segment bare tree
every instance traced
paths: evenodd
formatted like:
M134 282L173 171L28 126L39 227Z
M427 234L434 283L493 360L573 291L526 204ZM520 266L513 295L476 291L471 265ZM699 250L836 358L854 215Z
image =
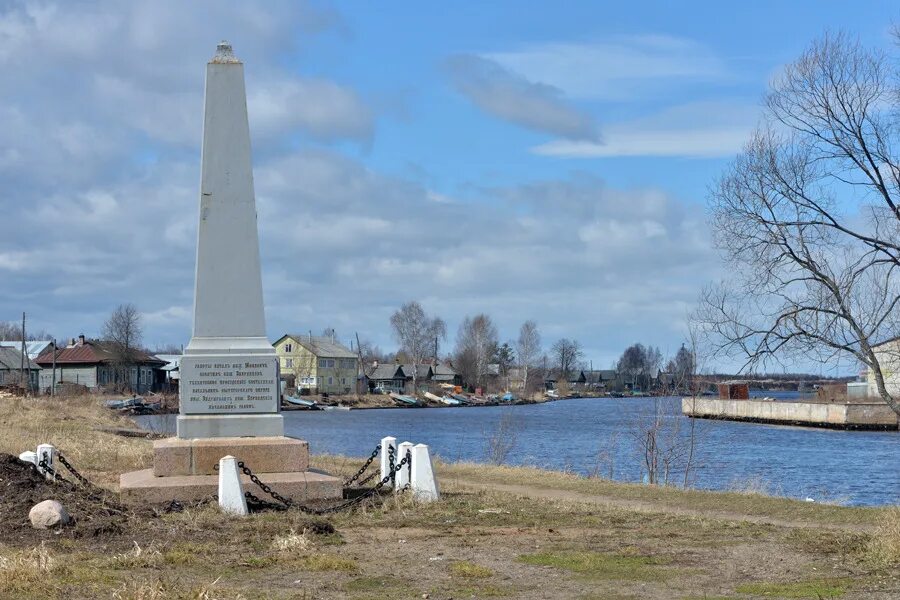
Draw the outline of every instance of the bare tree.
M814 44L775 81L766 100L766 120L710 193L716 244L730 264L731 279L703 291L697 319L717 349L744 359L743 371L773 360L796 359L829 363L849 356L871 369L879 396L900 415L900 402L886 389L883 360L874 347L898 334L898 268L900 264L900 164L896 152L900 138L900 113L896 112L898 69L881 51L867 49L844 34L828 34Z
M537 325L533 320L527 320L520 328L519 336L516 345L516 350L519 366L522 371L522 379L523 393L528 395L529 370L534 364L537 359L540 352L541 340Z
M22 326L20 322L10 322L0 321L0 341L22 341ZM33 330L29 329L26 334L26 341L47 340L52 339L52 336L44 330Z
M455 354L456 366L464 380L470 385L477 386L485 386L488 372L488 366L496 354L498 347L498 333L490 317L484 314L479 314L474 317L466 317L460 325L457 337Z
M508 410L502 413L495 429L490 432L485 432L485 457L490 464L501 465L506 462L510 454L517 444L519 432L523 429L523 421L519 416Z
M630 376L632 388L639 382L641 377L647 369L648 360L647 355L647 350L640 342L626 348L619 360L616 366L617 371L623 375Z
M129 374L132 366L136 361L142 339L143 332L140 313L132 303L125 303L118 306L105 322L102 333L103 338L109 345L118 374L117 379L121 378L126 388L131 388Z
M413 363L413 390L418 391L418 365L424 361L434 349L436 339L442 339L446 337L446 327L444 321L437 317L429 317L418 302L412 301L404 305L392 315L390 320L394 336L401 350Z
M576 368L577 364L583 355L579 342L568 338L562 338L554 344L551 349L551 353L555 361L555 364L560 373L561 380L567 381L571 371Z

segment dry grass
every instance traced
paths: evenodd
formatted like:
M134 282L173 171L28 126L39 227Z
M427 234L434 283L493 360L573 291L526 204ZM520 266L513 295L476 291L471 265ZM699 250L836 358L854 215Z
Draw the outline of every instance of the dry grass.
M886 509L881 515L876 528L864 550L864 556L871 563L879 568L894 567L900 566L900 506L896 506Z
M90 474L95 482L102 484L118 484L119 473L148 467L152 459L152 443L145 439L124 437L95 430L100 426L134 428L134 423L103 406L104 399L100 397L85 396L66 398L18 398L0 404L0 452L17 455L26 450L35 450L39 443L52 443L77 467Z
M15 592L33 591L43 586L53 572L61 570L57 562L43 542L40 546L24 551L15 551L8 554L0 555L0 590Z
M164 558L162 553L153 542L143 547L140 546L136 540L133 546L129 551L113 555L109 566L112 568L123 569L146 568L159 568L164 562Z
M529 467L488 466L471 463L438 463L436 465L437 476L444 482L467 481L526 486L539 489L551 489L646 504L656 511L662 512L687 508L694 511L707 511L710 517L723 512L808 523L812 526L827 525L847 526L874 525L882 512L883 508L847 507L829 504L804 502L762 493L759 485L753 485L750 492L716 492L661 486L624 483Z
M298 534L295 530L291 529L288 534L276 536L272 543L271 548L278 552L290 552L305 551L309 549L311 545L311 541L307 536L305 532Z

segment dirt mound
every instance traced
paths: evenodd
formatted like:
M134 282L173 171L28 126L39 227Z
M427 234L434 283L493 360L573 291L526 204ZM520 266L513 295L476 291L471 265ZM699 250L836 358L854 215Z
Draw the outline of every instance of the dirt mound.
M119 505L112 494L103 490L64 481L51 482L45 479L34 466L8 454L0 454L0 541L12 542L46 537L49 532L34 530L30 525L28 514L33 505L44 500L51 499L59 501L74 520L73 524L56 533L77 537L116 534L123 530L129 518L128 509Z

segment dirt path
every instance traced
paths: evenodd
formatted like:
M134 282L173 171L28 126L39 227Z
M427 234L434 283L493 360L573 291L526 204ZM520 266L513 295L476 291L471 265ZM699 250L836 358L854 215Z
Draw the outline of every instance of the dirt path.
M790 528L815 528L857 532L871 531L874 527L864 524L839 524L797 520L787 520L758 515L740 513L723 510L694 509L666 504L585 493L573 491L520 485L455 480L454 484L464 489L492 491L514 494L518 496L534 499L557 500L593 504L609 508L620 509L651 514L667 514L739 522L746 522Z

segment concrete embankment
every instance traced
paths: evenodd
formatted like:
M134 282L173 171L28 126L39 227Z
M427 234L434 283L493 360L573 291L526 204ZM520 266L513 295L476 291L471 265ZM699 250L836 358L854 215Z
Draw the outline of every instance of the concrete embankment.
M831 403L761 400L731 400L699 397L701 398L682 398L682 413L690 417L818 427L845 429L894 430L898 429L898 417L886 404L878 402L866 403Z

